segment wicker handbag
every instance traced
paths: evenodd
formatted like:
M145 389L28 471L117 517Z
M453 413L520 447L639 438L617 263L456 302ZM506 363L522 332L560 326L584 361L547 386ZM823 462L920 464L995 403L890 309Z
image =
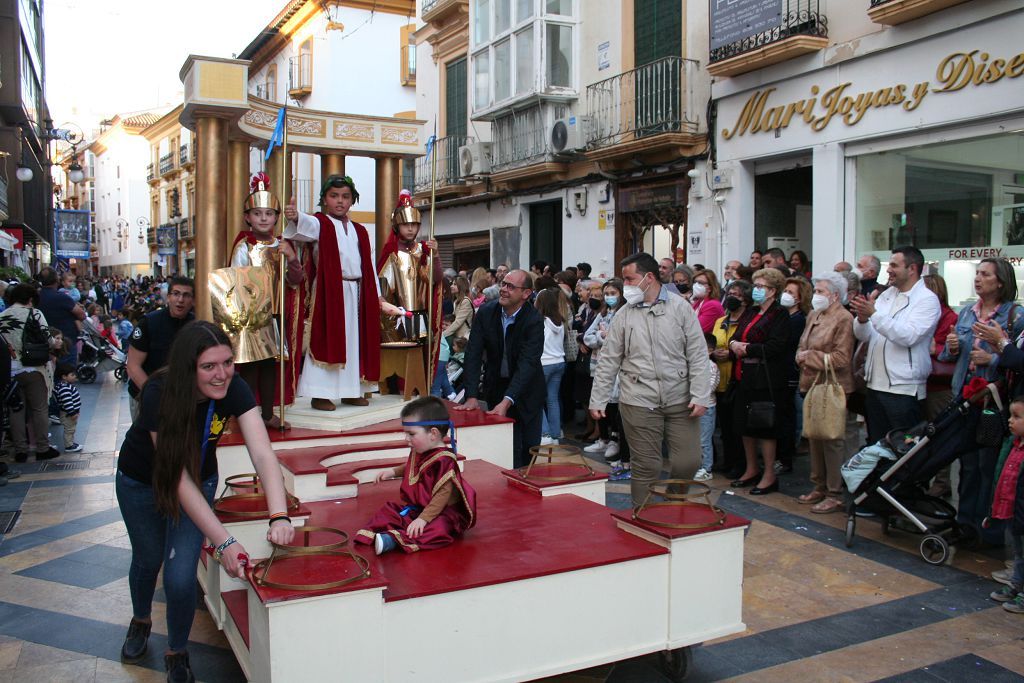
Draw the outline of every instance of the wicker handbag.
M842 438L845 434L846 412L846 395L836 377L830 354L824 354L824 372L819 372L803 403L803 431L805 438L817 440L833 440Z

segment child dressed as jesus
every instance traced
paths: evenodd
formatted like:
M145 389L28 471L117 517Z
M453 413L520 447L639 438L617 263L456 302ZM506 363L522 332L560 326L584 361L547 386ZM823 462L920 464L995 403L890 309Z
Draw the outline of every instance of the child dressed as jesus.
M408 553L444 547L458 538L476 522L476 495L474 489L462 478L455 450L456 444L453 432L452 449L447 449L444 440L452 426L447 409L438 397L424 397L408 403L401 412L402 426L411 451L405 464L379 473L374 481L401 478L400 501L386 503L355 536L355 543L373 544L377 555L399 548Z

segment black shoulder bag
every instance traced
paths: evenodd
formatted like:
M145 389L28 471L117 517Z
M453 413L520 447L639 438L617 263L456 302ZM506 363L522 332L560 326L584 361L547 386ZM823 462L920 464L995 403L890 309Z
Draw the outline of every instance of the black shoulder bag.
M22 333L22 349L19 361L26 367L36 367L44 365L49 361L50 354L49 335L40 324L34 310L30 310L29 314L24 323Z

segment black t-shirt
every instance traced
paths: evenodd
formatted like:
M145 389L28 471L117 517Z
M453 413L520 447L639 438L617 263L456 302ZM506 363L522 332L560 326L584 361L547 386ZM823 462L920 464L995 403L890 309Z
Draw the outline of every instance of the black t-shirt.
M137 418L129 429L120 450L118 469L124 474L144 484L152 485L152 466L155 450L150 432L158 432L162 377L146 382L140 398L140 410ZM225 398L215 401L208 439L206 453L201 472L201 481L217 473L216 447L229 417L236 417L254 408L257 404L249 387L237 373L232 379ZM210 401L204 400L198 404L196 412L197 432L204 435Z
M190 312L184 319L173 318L166 307L145 315L132 333L129 345L148 354L141 367L149 376L166 364L170 348L177 333L186 324L194 319L194 313ZM138 389L133 383L129 383L129 394L134 398L138 398Z

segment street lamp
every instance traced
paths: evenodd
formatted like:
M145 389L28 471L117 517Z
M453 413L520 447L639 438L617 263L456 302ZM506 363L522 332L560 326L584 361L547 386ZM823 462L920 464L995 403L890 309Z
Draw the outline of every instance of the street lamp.
M128 236L128 229L130 225L129 221L122 217L118 217L116 221L117 231L116 236L119 243L126 240Z
M139 227L138 237L137 238L140 245L145 243L146 236L145 235L146 231L151 227L151 223L146 217L140 217L136 220Z
M19 162L16 171L16 177L19 181L27 183L33 179L34 175L32 169Z

